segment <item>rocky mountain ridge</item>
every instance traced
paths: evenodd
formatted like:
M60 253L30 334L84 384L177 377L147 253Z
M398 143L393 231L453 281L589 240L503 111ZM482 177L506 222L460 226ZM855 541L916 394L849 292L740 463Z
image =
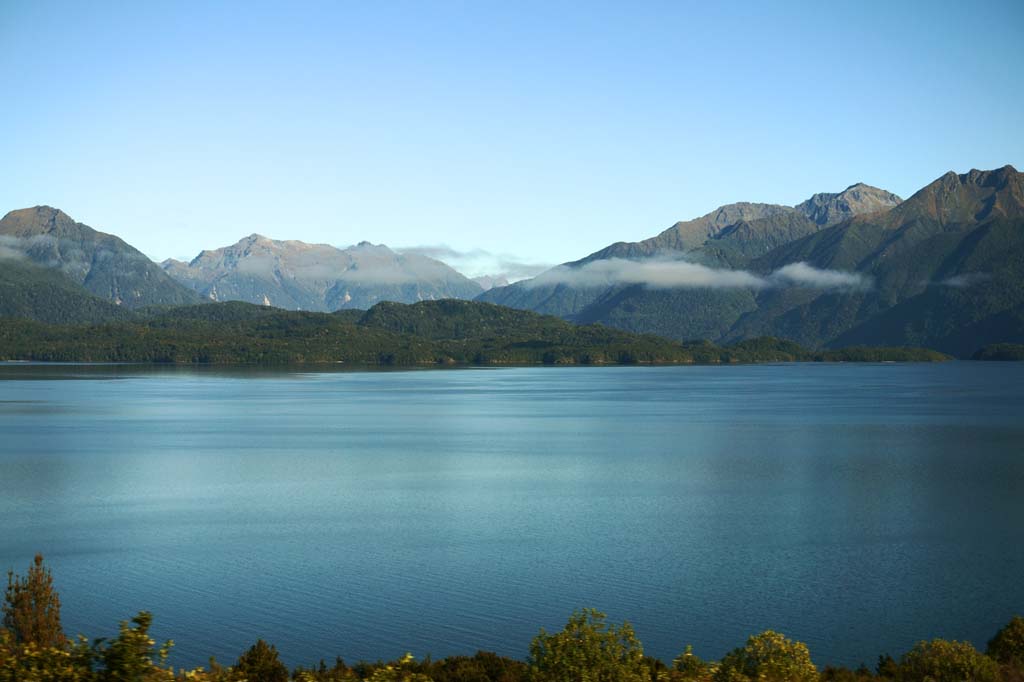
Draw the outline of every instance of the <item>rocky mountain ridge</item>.
M324 244L311 244L294 240L275 240L254 233L230 246L203 251L189 263L167 259L161 265L167 274L211 301L239 300L287 309L327 312L344 308L368 308L382 300L407 303L448 298L474 298L483 288L440 261L414 253L397 253L385 246L365 242L343 249Z
M794 207L775 204L740 202L724 205L696 219L678 222L655 236L638 242L617 242L578 260L564 264L558 268L582 268L594 263L614 260L683 259L714 267L738 268L778 247L831 226L840 215L879 210L879 206L896 206L900 200L895 194L858 182L839 193L819 193ZM480 296L480 300L571 318L579 314L581 319L617 324L618 312L596 313L600 309L617 306L627 286L574 286L559 282L545 283L545 274L536 278L489 290ZM750 308L749 295L734 292L708 296L700 306L705 311L710 306ZM696 325L689 330L695 337L716 336L723 331L718 324L710 326ZM640 326L654 333L670 333L675 325L659 321L652 327Z
M379 301L411 302L446 298L469 298L557 316L581 324L593 323L686 341L700 338L723 344L771 335L812 347L919 345L966 357L990 343L1024 343L1024 176L1010 165L994 170L944 174L902 202L890 193L858 183L834 194L818 194L794 207L747 203L730 204L692 221L679 223L646 241L617 244L528 280L486 291L436 259L365 242L346 248L271 239L255 233L228 247L204 251L189 263L169 260L158 266L120 239L82 225L56 209L41 207L9 212L0 223L0 316L33 318L43 322L129 321L133 308L235 299L275 307L320 311L370 308Z
M152 305L179 305L199 301L198 296L169 277L145 255L116 236L98 231L74 220L62 211L48 206L38 206L8 212L0 221L0 255L9 260L21 260L57 270L70 280L96 296L130 308Z
M581 323L597 322L636 332L654 333L682 340L701 338L725 342L765 335L782 337L813 347L854 344L922 345L965 356L987 343L1024 341L1024 180L1011 165L995 170L945 174L901 203L893 194L858 183L837 194L819 194L793 208L767 204L732 203L693 221L679 223L646 241L617 243L538 278L483 293L478 299L557 315ZM625 270L628 262L658 263L660 269L705 267L712 281L724 280L723 274L743 275L753 286L668 286L636 280L581 287L576 272ZM802 279L788 280L774 273L792 273L795 265L801 269ZM828 282L855 282L860 286L833 286Z

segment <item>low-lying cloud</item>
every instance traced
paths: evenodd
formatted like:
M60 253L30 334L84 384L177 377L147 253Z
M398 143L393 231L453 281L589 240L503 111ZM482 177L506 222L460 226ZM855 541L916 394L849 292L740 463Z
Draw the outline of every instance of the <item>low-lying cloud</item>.
M26 258L24 251L24 245L20 239L6 235L0 235L0 259L17 260L21 260Z
M619 285L642 285L652 288L708 288L725 289L736 288L763 289L775 287L799 287L821 289L866 289L871 287L871 280L860 273L816 268L804 262L789 264L767 275L761 275L742 270L715 268L683 260L653 260L635 261L615 258L592 261L579 267L560 266L547 271L527 282L526 287L550 286L562 284L583 288Z
M59 239L47 234L20 237L9 235L0 235L0 259L32 261L41 266L52 268L59 268L69 275L84 277L91 267L93 259L106 259L110 255L108 251L97 251L92 258L88 258L79 244L71 240Z
M782 267L772 273L768 279L778 283L813 288L830 289L834 288L845 289L865 289L870 287L870 280L860 273L816 268L804 262L795 262Z
M429 257L443 262L467 277L489 276L504 279L513 282L534 277L549 269L552 265L526 261L507 254L497 254L480 249L463 251L444 245L426 245L422 246L395 249L401 253L413 253Z
M964 288L979 284L992 278L988 273L975 272L973 273L966 273L950 277L936 283L941 286L946 286L956 288Z

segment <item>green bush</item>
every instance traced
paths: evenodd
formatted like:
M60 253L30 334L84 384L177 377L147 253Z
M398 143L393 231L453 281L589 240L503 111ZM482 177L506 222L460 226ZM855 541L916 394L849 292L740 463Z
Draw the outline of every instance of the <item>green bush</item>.
M536 682L647 682L650 678L646 674L642 646L628 622L619 627L605 623L606 615L594 609L585 609L573 613L562 631L549 635L542 629L530 644L530 678Z
M988 642L987 655L1000 663L1019 669L1024 669L1024 618L1016 615L1008 624L998 631L996 635Z
M998 666L992 659L980 653L968 642L935 639L930 642L920 641L911 651L904 655L897 670L897 681L902 682L998 682L1000 678Z
M811 660L809 652L805 644L787 639L784 635L771 631L766 631L760 634L750 637L744 647L736 649L725 656L713 678L717 682L744 682L751 680L770 682L818 682L818 672Z
M238 679L243 679L247 682L288 682L289 672L287 668L279 659L276 648L259 639L253 646L240 656L234 668Z

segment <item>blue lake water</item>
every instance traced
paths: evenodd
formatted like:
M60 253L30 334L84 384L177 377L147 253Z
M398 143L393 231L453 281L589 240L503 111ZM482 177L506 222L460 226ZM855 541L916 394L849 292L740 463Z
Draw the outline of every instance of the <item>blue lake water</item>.
M540 626L557 631L574 608L592 606L632 623L647 652L669 661L689 643L704 658L715 658L769 627L808 643L816 664L873 664L880 653L900 654L925 637L968 639L981 647L1024 603L1024 363L953 363L938 365L786 365L725 367L541 368L380 372L257 372L109 367L0 365L0 568L24 573L35 551L44 553L62 597L65 629L93 637L115 635L118 622L145 608L155 614L154 636L175 639L173 664L202 664L212 654L228 664L259 637L274 642L288 664L397 657L405 652L438 657L484 649L523 658Z

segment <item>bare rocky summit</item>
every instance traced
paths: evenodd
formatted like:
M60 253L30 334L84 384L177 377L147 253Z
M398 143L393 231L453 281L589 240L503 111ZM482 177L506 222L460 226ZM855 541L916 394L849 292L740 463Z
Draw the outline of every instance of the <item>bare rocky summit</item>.
M818 193L794 208L820 226L829 226L837 224L856 215L875 213L893 208L902 202L901 198L890 192L861 183L856 183L838 194Z
M414 253L400 254L383 245L375 245L365 241L344 249L324 244L311 244L294 240L274 240L258 234L253 234L229 246L213 250L205 250L189 263L169 259L161 264L165 272L209 300L218 301L237 300L289 309L327 312L345 308L367 308L383 300L405 303L448 298L473 299L483 288L440 261Z

